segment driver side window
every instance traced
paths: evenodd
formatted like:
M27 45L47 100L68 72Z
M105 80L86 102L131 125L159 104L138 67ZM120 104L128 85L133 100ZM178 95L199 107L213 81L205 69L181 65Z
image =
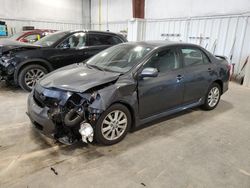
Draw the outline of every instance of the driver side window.
M180 63L177 57L176 52L172 49L164 49L154 54L150 59L145 65L144 68L150 67L155 68L160 72L158 73L163 73L176 69L180 68Z
M84 47L86 43L86 34L84 33L76 33L74 34L69 37L59 45L59 48L65 48L78 49Z

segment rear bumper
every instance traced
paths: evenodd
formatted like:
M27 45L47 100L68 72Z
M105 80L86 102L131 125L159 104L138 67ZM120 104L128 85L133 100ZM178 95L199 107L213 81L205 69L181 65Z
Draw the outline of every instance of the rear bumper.
M31 93L28 98L27 114L29 117L34 127L41 133L51 138L54 138L55 130L55 124L49 119L48 114L48 108L46 107L42 108L36 104L33 98L33 94Z

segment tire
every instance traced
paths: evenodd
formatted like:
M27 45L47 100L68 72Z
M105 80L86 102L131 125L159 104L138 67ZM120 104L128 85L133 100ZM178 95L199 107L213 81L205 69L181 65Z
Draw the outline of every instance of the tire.
M221 88L219 84L214 82L214 83L211 84L205 97L205 102L202 106L203 109L206 110L213 110L218 104L220 100L221 94L222 89ZM213 101L213 102L211 101L212 99Z
M34 64L32 64L27 66L22 69L21 70L18 76L18 83L21 88L26 91L30 92L34 86L36 82L37 81L43 77L44 75L48 73L48 70L44 67L40 65ZM30 78L33 76L33 79ZM29 82L30 84L30 85L28 84ZM34 74L31 73L33 72ZM28 81L31 80L33 81Z
M105 145L111 145L115 144L119 142L125 137L131 126L131 116L130 112L127 107L121 104L115 104L111 106L110 106L99 118L95 127L95 141L100 144ZM116 118L116 122L112 124L112 120L108 118L111 117L115 120L115 116L121 118ZM110 121L110 124L105 123ZM115 113L119 113L116 116ZM119 125L118 121L119 122L121 123ZM114 128L112 130L111 126L112 127ZM113 134L113 138L112 140L112 136Z

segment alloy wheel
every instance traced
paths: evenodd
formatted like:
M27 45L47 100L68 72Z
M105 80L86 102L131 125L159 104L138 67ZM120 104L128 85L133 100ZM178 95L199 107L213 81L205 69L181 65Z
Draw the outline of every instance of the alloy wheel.
M26 85L31 89L35 86L36 82L40 79L45 75L45 72L43 70L39 69L30 69L30 71L29 69L25 75L25 80L24 80Z
M211 107L213 107L218 103L220 95L220 91L218 87L213 87L210 91L208 95L208 105Z
M127 127L128 121L128 119L125 113L119 110L115 110L111 112L104 118L104 119L102 123L101 130L103 137L108 140L115 140L121 137L125 131Z

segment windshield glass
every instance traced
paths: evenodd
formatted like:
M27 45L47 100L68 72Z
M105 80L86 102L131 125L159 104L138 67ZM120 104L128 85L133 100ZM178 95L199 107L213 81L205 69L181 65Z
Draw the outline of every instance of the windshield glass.
M138 62L143 59L144 56L149 53L152 49L153 48L138 45L128 44L123 44L121 45L115 46L101 52L86 62L87 66L91 66L101 70L109 71L114 72L124 73L128 71Z
M13 35L10 37L9 38L9 39L16 40L24 34L24 32L20 32L18 33L17 33Z
M44 47L48 47L52 45L56 42L63 37L69 33L66 32L55 32L57 33L50 34L44 37L38 41L33 44L39 45Z

